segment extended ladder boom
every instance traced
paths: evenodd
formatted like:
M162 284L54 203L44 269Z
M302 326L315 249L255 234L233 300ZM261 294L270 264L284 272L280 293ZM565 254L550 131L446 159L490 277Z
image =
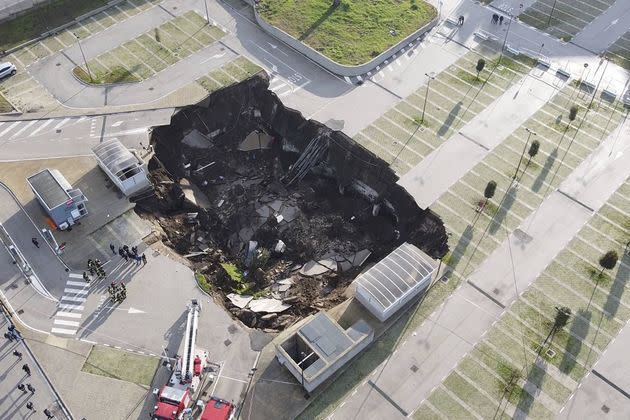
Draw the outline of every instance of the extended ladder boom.
M187 317L186 329L184 339L184 350L181 361L181 379L182 383L189 383L193 380L194 373L193 369L195 356L195 347L198 323L198 316L200 309L197 300L192 300Z

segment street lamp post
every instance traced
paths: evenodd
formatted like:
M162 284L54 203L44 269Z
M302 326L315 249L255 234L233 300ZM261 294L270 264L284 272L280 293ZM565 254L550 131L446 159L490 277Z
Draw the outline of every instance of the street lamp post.
M550 24L552 17L553 13L555 10L557 0L554 0L554 2L552 8L550 12L549 17L547 24L547 25L551 25Z
M428 77L427 86L427 90L424 101L420 124L424 123L425 112L427 101L428 95L429 97L430 87L430 82L436 78L433 74L425 73L425 76Z
M525 144L515 173L512 180L516 180L524 155L524 154L527 149L528 143L529 145L530 138L533 134L536 137L537 133L530 129L526 127L525 129L528 133L528 136Z
M504 39L501 50L498 62L498 64L500 64L507 41L507 40L511 26L512 21L513 19L513 15L509 13L508 12L509 22L508 20L508 25Z
M206 16L207 23L210 24L209 18L209 14L208 9L207 0L204 0L204 1Z
M93 77L92 76L91 71L87 63L86 56L85 58L84 52L81 45L79 35L78 37L75 33L74 36L76 37L79 48L87 71L91 82L93 81Z

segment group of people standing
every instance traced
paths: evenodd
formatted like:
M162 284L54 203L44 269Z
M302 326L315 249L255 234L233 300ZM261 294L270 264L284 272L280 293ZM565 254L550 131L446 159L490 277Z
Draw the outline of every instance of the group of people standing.
M126 297L126 287L124 283L122 283L112 282L108 288L108 291L112 300L116 302L122 302Z
M131 261L136 262L137 266L141 264L146 265L147 261L146 257L144 253L140 255L138 253L138 249L135 245L130 248L126 245L121 246L123 247L118 247L118 255L126 261L126 262ZM110 248L113 254L116 255L116 247L112 244L110 244Z
M106 277L106 273L100 260L98 259L93 260L89 258L87 263L89 272L91 277L98 276L99 280ZM84 270L83 275L83 279L89 283L91 279Z

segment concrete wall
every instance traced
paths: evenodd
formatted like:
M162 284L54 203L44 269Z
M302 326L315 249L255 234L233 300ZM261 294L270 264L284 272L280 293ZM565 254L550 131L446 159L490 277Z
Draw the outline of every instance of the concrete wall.
M323 67L333 73L342 76L355 76L364 74L381 64L410 43L416 40L436 25L438 21L437 16L430 22L368 62L360 65L354 66L345 65L338 63L323 55L314 49L299 41L287 33L268 23L259 15L254 5L254 14L257 22L263 30Z
M311 392L333 375L337 371L346 364L364 349L373 341L374 335L373 329L369 333L360 340L352 347L332 364L328 366L320 373L314 377L305 374L303 387L306 391ZM302 381L302 371L281 346L277 346L276 356L280 364L286 368L301 384Z

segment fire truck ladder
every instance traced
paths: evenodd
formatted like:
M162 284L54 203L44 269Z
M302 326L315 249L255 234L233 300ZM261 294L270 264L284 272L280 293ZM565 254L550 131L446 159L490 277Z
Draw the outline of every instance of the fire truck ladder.
M198 323L198 314L200 310L200 307L197 300L192 300L187 317L186 331L185 334L184 350L182 358L181 377L182 383L191 382L194 375L194 370L195 346Z

